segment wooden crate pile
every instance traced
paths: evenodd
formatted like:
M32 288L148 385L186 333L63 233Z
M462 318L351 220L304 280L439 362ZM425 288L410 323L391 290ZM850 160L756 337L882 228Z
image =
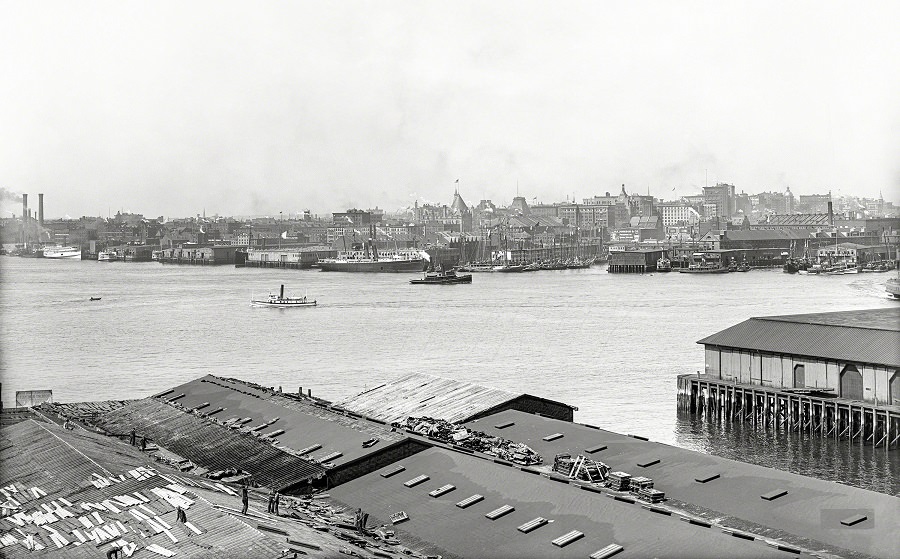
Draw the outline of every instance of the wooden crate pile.
M609 473L608 482L610 488L617 491L628 491L630 487L631 475L627 473L619 471Z

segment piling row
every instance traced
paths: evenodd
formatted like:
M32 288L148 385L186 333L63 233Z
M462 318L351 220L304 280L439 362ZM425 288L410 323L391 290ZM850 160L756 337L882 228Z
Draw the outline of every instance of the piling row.
M895 406L883 406L857 401L794 393L774 388L729 382L696 375L683 375L678 377L678 408L693 414L750 423L763 428L782 428L830 438L846 440L888 449L897 447L900 442L900 414Z

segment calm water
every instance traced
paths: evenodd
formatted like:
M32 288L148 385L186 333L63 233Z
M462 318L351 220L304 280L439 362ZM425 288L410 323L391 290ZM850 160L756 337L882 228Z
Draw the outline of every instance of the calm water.
M579 406L575 419L619 432L639 434L654 440L893 493L900 491L900 454L794 434L764 433L732 424L715 425L676 414L676 375L703 369L703 352L696 340L752 316L859 309L898 305L883 292L887 274L817 277L788 275L776 270L709 276L679 274L609 275L604 268L522 274L476 274L470 286L412 286L407 275L352 274L131 263L68 262L0 257L0 312L2 400L12 406L16 390L52 389L56 401L140 398L208 373L241 378L294 391L301 386L324 398L335 399L364 390L408 372L424 372L552 398ZM318 299L318 308L278 310L249 307L250 294L265 295L284 282L287 293Z

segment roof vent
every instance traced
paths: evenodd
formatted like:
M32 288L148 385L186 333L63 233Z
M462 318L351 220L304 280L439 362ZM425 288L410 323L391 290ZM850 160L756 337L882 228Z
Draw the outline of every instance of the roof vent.
M543 441L547 441L547 442L556 440L561 438L565 435L561 433L555 433L542 438Z
M524 524L520 525L517 529L521 532L528 533L538 528L547 524L548 520L542 517L538 517Z
M317 460L322 463L326 462L329 462L343 455L342 452L337 451L332 453L323 456Z
M486 514L485 517L491 520L495 520L512 512L516 509L509 505L504 505Z
M397 466L380 474L382 477L387 478L397 474L405 470L405 467L401 465L397 465Z
M413 487L426 481L430 479L430 477L426 475L422 475L415 477L404 483L405 487Z
M624 549L621 545L615 544L611 544L595 552L589 556L589 559L607 559L615 555L620 552Z
M511 421L507 421L509 422L504 422L493 426L497 429L504 429L509 427L515 425L515 422Z
M716 479L720 478L720 474L716 473L717 474L713 474L695 478L695 481L701 483L707 483Z
M583 537L585 533L575 530L573 530L551 541L551 543L559 547L564 547L569 544Z
M592 454L601 451L602 451L608 448L607 445L604 445L600 444L602 445L598 445L585 449L585 453Z
M479 494L475 494L457 503L456 502L456 506L460 508L466 508L470 506L483 500L485 498Z
M454 490L455 486L451 484L447 484L434 490L428 493L431 497L439 497Z
M787 494L789 492L786 490L775 490L768 493L761 495L761 498L768 501L772 501L781 497Z

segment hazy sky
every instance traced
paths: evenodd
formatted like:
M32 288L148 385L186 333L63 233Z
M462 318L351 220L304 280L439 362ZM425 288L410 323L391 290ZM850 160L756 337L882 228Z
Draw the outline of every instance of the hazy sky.
M424 201L450 203L457 178L462 196L472 204L485 197L506 205L516 193L547 202L626 189L668 198L699 192L705 180L733 182L739 191L832 192L900 199L900 2L855 2L513 1L307 2L0 0L0 187L33 196L43 191L47 217L114 214L118 209L156 215L293 213L309 207L315 214L376 205L390 210ZM5 216L21 207L7 202L2 207Z

